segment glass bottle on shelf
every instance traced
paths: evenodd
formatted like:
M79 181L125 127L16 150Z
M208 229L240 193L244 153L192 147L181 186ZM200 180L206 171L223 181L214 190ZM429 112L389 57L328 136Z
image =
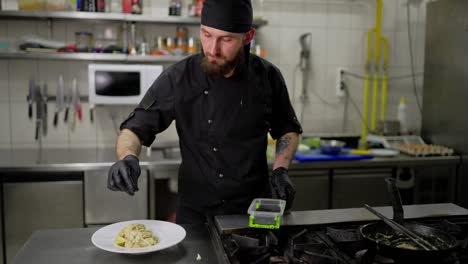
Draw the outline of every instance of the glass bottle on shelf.
M138 54L137 53L136 33L136 26L135 22L132 22L130 26L130 36L129 43L128 51L129 49L129 54L134 55Z
M110 1L110 12L115 13L122 13L122 0L107 0Z
M142 0L132 0L132 14L142 14Z
M182 27L178 26L177 28L176 35L176 46L173 52L176 55L184 55L187 51L187 35L188 31L186 27Z
M171 0L169 4L169 16L181 16L182 6L182 0Z

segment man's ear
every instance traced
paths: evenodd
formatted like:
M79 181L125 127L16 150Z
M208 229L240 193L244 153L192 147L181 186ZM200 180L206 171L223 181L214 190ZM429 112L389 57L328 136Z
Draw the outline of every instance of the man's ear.
M244 41L244 45L246 45L250 43L254 37L256 33L256 30L253 28L252 28L247 32L246 33Z

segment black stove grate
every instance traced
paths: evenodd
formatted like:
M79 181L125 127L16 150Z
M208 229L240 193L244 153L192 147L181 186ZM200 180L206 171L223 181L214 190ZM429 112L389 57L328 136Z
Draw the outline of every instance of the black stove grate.
M222 235L221 239L225 253L228 257L231 264L281 264L285 263L292 264L319 264L323 263L346 264L377 264L384 263L401 264L414 263L415 260L393 259L381 255L378 250L364 240L359 232L359 228L363 223L347 223L324 226L284 226L277 230L247 229L236 231L230 235ZM468 264L468 217L453 218L445 218L420 220L417 222L448 232L457 238L459 246L452 255L443 260L439 260L437 264Z

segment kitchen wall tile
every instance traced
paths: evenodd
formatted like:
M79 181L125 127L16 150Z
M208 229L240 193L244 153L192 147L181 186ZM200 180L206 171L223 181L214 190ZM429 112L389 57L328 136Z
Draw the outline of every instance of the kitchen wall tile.
M95 119L97 134L97 146L100 148L111 147L115 146L120 124L127 118L133 107L127 106L123 107L115 106L100 106L95 108Z
M160 16L158 17L168 16L168 1L152 1L151 7L150 11L152 16ZM144 11L145 13L147 12L145 11Z
M335 30L327 30L327 54L328 64L331 65L347 66L350 64L351 52L354 52L349 45L350 41L349 39L352 31L346 30L333 29Z
M152 4L155 3L159 2L160 1L148 0L144 0L140 2L142 2L143 12L144 15L151 15L152 13ZM169 2L165 1L167 5L167 3Z
M0 126L0 148L10 148L11 146L11 127L10 110L10 106L8 102L0 102L0 120L2 120L2 126Z
M2 9L5 10L18 10L18 4L17 0L2 0Z
M351 10L352 4L345 0L337 0L335 1L329 1L327 4L327 15L326 19L327 27L331 29L351 29Z
M329 82L328 69L328 65L317 65L311 70L307 90L309 101L312 103L317 103L326 104L328 101L327 96L328 90L330 87ZM298 79L299 86L302 90L302 77Z
M388 60L389 66L393 64L396 59L397 54L399 51L400 50L396 49L396 44L395 46L396 40L395 41L396 32L394 31L384 31L383 30L382 35L387 38L389 44L388 53L389 51L389 56Z
M397 24L397 19L399 14L398 1L383 1L382 20L382 28L384 31L388 31L395 30L395 28ZM372 17L373 23L372 23L375 27L375 21L376 17L375 16L376 12L375 8L376 6L374 3L373 7L374 11Z
M325 107L325 115L326 119L333 120L342 120L344 116L344 104L343 104L340 102L339 102L335 104L326 104Z
M43 84L47 84L48 90L49 95L54 95L56 91L58 81L58 77L65 74L67 67L68 63L66 61L42 60L37 60L39 74L38 76L38 80L41 84L41 89L43 86Z
M85 96L89 94L88 73L88 63L84 62L74 61L76 62L71 62L66 65L68 66L64 68L64 79L65 89L71 89L74 77L77 81L77 86L79 90L81 96ZM92 62L95 63L108 63L106 62Z
M94 122L91 122L90 117L89 104L85 102L86 103L82 103L82 120L80 121L76 117L76 124L74 129L72 130L70 125L64 125L67 127L67 131L69 136L69 143L70 147L75 148L91 148L96 147L97 143L97 121L95 118ZM96 117L96 110L95 115Z
M9 60L9 74L10 78L9 85L10 100L18 102L26 102L26 97L28 93L29 85L29 79L34 78L38 81L38 75L37 62L34 60Z
M9 102L9 60L0 60L0 102Z
M344 122L345 128L345 133L349 133L356 134L360 135L362 128L363 117L362 112L362 106L356 106L351 103L351 101L349 101L347 106L346 117L345 115L346 119Z
M302 106L295 108L295 109L304 131L308 133L311 132L315 133L319 133L324 130L324 124L325 116L324 118L325 107L321 104L315 104L309 103L311 104L306 104L304 109L302 109ZM301 119L301 113L303 113L303 117Z
M265 0L263 6L263 13L264 17L268 20L268 24L270 25L281 26L283 21L282 17L281 16L281 2L283 1L275 0Z
M265 59L278 66L280 62L280 38L281 40L280 34L280 30L271 26L264 26L261 30L257 31L256 38L256 43L260 45L266 52Z
M11 111L12 115L11 120L11 130L12 148L35 148L39 146L39 143L35 139L35 131L36 125L35 114L32 120L28 119L28 106L26 100L23 102L11 102Z
M361 103L364 95L365 77L365 72L363 68L364 67L350 67L345 69L346 72L350 72L350 74L346 74L343 77L344 83L345 81L345 86L348 91L349 95L352 96L353 100L356 100L356 102ZM354 75L357 75L357 77L355 76ZM352 72L353 75L351 75Z
M74 41L72 42L68 42L67 39L67 22L66 20L62 21L58 20L53 20L52 25L52 39L53 39L57 41L61 41L65 43L66 45L74 43Z
M397 9L397 14L396 23L394 27L396 31L408 31L408 9L407 0L398 0ZM410 23L411 27L418 23L425 23L425 21L420 21L419 18L423 19L424 18L421 14L426 11L422 9L422 6L425 5L424 1L410 1L409 9Z
M361 30L365 29L368 30L373 27L375 26L375 7L374 3L359 1L357 2L352 4L351 9L351 29L357 30L355 29Z
M394 63L390 64L393 65L401 67L407 67L411 65L411 60L409 48L409 44L408 33L406 32L400 31L402 32L396 32L395 35L395 50ZM414 40L413 42L413 51L414 49Z
M349 36L348 43L350 51L349 61L349 65L356 66L360 66L365 64L367 56L367 31L363 30L351 30Z
M53 33L53 29L52 22L50 24L46 21L38 20L35 22L36 32L36 36L41 37L39 38L49 39L52 37Z
M9 38L13 37L18 39L24 35L35 35L37 34L37 30L36 25L37 21L35 20L7 20L8 26L8 36Z
M304 22L304 26L317 27L326 27L327 9L326 1L316 1L306 0L304 3L304 9L305 11L303 15Z
M47 131L45 136L44 134L42 141L43 147L48 148L57 148L66 147L68 143L68 138L67 127L62 124L63 118L59 120L58 126L56 127L53 126L53 120L55 111L55 103L48 103L47 124Z
M328 58L327 53L329 48L327 44L327 32L325 29L319 28L310 28L310 30L304 32L310 32L311 34L311 46L310 48L311 52L310 56L311 55L310 59L312 64L318 64L322 65L328 63Z
M288 0L290 1L282 1L281 4L281 17L282 23L280 23L284 26L305 26L304 23L304 11L305 11L304 7L305 7L303 2L301 1L294 1Z

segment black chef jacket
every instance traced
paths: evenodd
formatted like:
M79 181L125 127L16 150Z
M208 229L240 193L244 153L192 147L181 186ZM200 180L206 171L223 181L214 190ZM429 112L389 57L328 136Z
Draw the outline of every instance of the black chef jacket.
M223 213L245 213L253 198L271 196L266 155L267 135L269 130L273 138L278 138L288 132L303 132L290 102L285 82L279 70L269 62L255 55L248 56L248 62L230 78L212 78L205 74L200 65L203 55L199 54L189 57L171 66L160 75L150 88L139 105L121 125L121 129L127 128L136 134L144 146L151 146L156 134L164 130L175 120L180 143L182 162L179 169L179 203L201 209L229 203L232 212Z

